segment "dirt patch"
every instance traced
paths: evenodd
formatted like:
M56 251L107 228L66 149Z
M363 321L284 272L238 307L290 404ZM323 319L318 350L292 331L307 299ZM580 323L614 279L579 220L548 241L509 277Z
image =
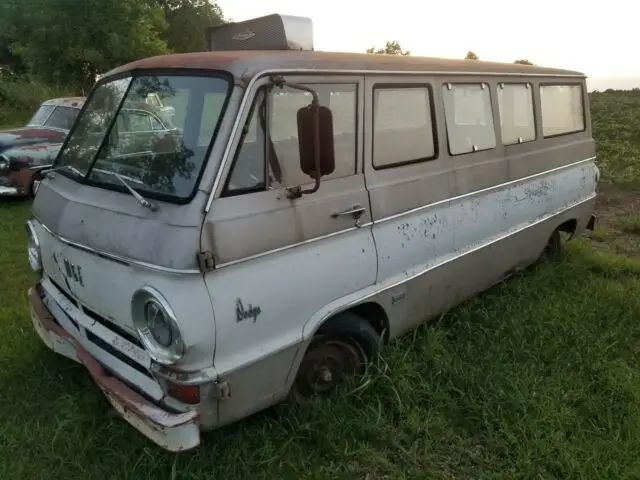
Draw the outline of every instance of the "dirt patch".
M622 188L609 185L602 185L599 190L596 205L596 213L597 217L596 228L595 232L586 232L584 236L592 241L594 247L600 250L605 250L630 257L640 258L640 186Z

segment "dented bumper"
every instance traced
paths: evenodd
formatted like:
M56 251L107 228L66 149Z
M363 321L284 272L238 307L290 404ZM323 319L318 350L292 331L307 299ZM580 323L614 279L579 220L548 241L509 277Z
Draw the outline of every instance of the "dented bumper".
M108 374L97 360L92 356L72 336L56 323L51 313L44 304L36 288L32 287L28 292L31 317L34 327L45 344L52 350L84 365L112 405L126 421L158 445L170 451L183 451L197 446L200 442L200 432L199 417L196 411L181 413L172 413L150 402L118 379Z

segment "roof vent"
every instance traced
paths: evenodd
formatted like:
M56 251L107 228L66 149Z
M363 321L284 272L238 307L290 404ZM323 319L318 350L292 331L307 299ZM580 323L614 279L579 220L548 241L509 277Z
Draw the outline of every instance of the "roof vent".
M273 14L251 19L245 21L225 24L207 29L207 43L210 51L264 50L313 50L313 25L310 18L287 15Z

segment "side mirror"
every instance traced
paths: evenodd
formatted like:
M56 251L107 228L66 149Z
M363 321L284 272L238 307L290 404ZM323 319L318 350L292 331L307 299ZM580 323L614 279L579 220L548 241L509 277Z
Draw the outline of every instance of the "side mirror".
M335 168L335 155L332 111L327 107L312 103L298 110L297 115L298 138L299 144L300 167L303 172L319 182L319 178L332 173Z

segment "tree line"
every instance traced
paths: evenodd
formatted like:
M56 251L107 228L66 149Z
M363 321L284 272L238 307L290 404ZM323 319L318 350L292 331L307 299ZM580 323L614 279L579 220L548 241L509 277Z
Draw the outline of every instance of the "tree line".
M398 41L393 40L391 41L387 41L384 47L378 48L373 47L366 50L366 53L378 54L399 55L410 55L410 51L404 51ZM476 53L472 51L468 51L464 58L467 60L480 60ZM512 63L516 64L535 65L527 59L522 59L517 59Z
M18 75L28 74L36 76L48 83L70 85L86 88L93 84L96 74L105 72L117 66L143 57L172 52L206 51L205 32L207 27L218 25L226 21L220 8L214 1L199 0L0 0L0 67L7 67Z
M19 75L33 75L48 83L85 88L92 86L96 75L122 64L141 58L164 53L206 51L205 30L209 27L219 25L227 21L215 0L0 0L0 69L8 69ZM366 53L380 54L410 55L397 41L387 41L383 48L369 48ZM478 56L470 50L465 58L478 61ZM519 59L515 63L532 64L527 59Z

